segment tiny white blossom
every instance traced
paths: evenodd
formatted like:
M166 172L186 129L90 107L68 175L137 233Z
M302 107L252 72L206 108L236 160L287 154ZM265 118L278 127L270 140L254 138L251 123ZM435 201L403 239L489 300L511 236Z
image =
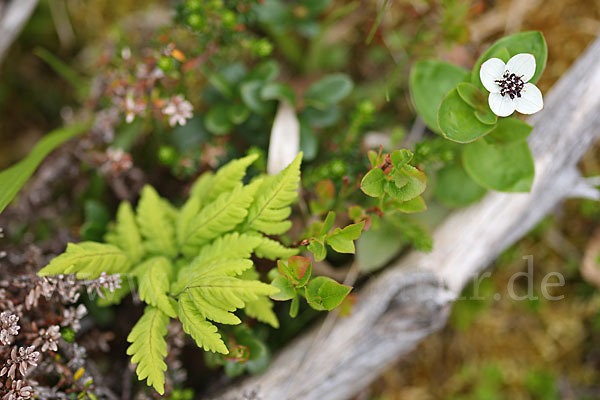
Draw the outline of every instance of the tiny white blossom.
M188 119L192 118L193 114L192 113L193 107L191 103L186 100L182 95L178 95L172 97L167 104L162 110L163 114L169 116L169 124L173 127L178 124L182 126L186 124L187 120Z
M505 64L503 61L497 58L492 58L483 63L480 70L480 78L483 85L490 93L488 100L489 105L492 111L497 115L501 117L506 117L511 115L515 110L523 114L532 114L540 111L543 107L543 100L541 91L533 84L528 82L534 76L536 69L536 63L535 58L532 54L522 53L514 56Z
M125 97L123 101L122 106L125 112L126 120L127 123L132 123L136 116L141 115L145 112L146 108L146 103L141 100L134 100L132 93L128 93L126 97Z

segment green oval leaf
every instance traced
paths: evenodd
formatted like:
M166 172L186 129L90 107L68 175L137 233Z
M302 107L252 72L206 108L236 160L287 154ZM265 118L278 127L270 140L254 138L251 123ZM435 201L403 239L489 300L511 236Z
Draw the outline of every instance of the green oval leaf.
M271 108L271 104L263 100L260 95L261 89L264 83L265 82L257 80L253 80L245 83L241 85L240 89L240 93L242 100L247 107L252 111L258 114L264 114L268 113Z
M330 311L337 307L350 292L352 287L340 284L328 277L321 276L311 280L306 288L306 297L308 302L311 307L317 310L326 310Z
M279 290L279 292L271 295L270 296L271 299L279 301L285 301L294 298L296 295L296 291L290 280L283 275L279 275L272 281L271 285Z
M319 128L324 128L332 126L338 122L341 117L341 112L339 107L334 105L334 106L321 110L311 107L306 107L299 115L300 121L306 121L306 123L312 127Z
M234 127L229 117L229 111L227 106L219 104L211 108L206 115L204 121L205 126L208 131L216 135L222 135L227 133Z
M493 113L489 107L490 106L485 106L487 107L477 110L475 110L474 113L475 117L482 123L488 125L494 125L498 122L498 118L496 114Z
M435 196L441 203L449 207L462 207L474 203L483 197L488 190L481 186L471 179L460 165L456 164L450 165L440 169L437 173L437 179L435 187Z
M470 106L475 109L479 109L487 106L487 100L484 94L474 85L470 83L466 82L462 82L457 85L457 91L462 100Z
M527 141L520 141L504 144L488 144L484 141L478 141L465 147L463 154L463 161L466 172L478 183L487 188L503 192L528 192L533 182L535 171L533 160Z
M385 179L383 170L380 168L374 168L367 173L363 178L361 182L361 190L369 196L374 197L382 197L384 190L384 185Z
M460 143L467 143L472 142L489 133L495 126L482 123L475 115L473 108L463 101L459 95L457 89L452 89L443 100L439 110L438 119L439 126L443 135L448 139Z
M353 88L353 83L349 76L345 74L332 74L312 84L306 91L304 96L306 104L319 109L324 109L333 105L339 102L349 95Z
M284 100L294 106L296 102L294 90L290 86L280 83L274 82L272 83L268 83L264 86L262 88L260 92L260 96L262 100Z
M436 60L422 60L415 63L411 70L409 81L409 87L413 103L417 112L430 130L441 133L438 123L438 110L442 101L448 92L457 86L457 84L469 78L469 72L462 68L449 63Z
M492 144L497 143L509 143L517 141L522 141L526 139L532 131L533 127L523 121L516 118L501 118L498 122L494 130L491 131L489 135L486 136L485 140Z
M498 57L507 53L511 57L517 54L524 53L528 53L533 54L536 60L536 71L530 82L533 83L537 82L545 67L547 59L547 46L544 38L541 32L537 31L530 31L526 32L518 33L500 39L487 49L479 58L473 68L471 75L471 81L477 86L483 89L479 74L481 66L488 59L494 57ZM503 49L507 49L505 53Z
M237 125L241 124L246 121L250 114L250 110L246 106L242 104L232 104L228 106L228 114L229 120L233 123Z

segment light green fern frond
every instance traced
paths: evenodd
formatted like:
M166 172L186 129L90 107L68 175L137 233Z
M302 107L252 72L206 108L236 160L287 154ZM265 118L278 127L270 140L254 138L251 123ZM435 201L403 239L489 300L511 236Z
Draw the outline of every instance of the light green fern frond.
M250 208L248 212L248 216L244 225L244 229L249 230L256 230L268 234L281 234L286 232L291 226L291 222L287 220L291 212L291 205L297 198L298 185L300 178L300 167L302 156L301 152L289 166L284 169L275 177L268 180L259 191L259 195Z
M156 191L150 186L146 185L143 189L137 210L137 220L141 233L145 240L144 245L147 252L151 254L166 255L174 257L177 253L173 223L173 213L170 207L165 204L165 200L161 199Z
M142 239L131 204L129 202L123 201L119 206L116 217L116 223L113 231L107 234L105 238L106 242L114 245L122 249L129 257L132 263L135 264L141 260L144 254L144 249L142 243Z
M279 328L279 322L277 317L273 310L274 305L272 300L266 296L259 296L256 300L248 301L245 306L244 311L248 316L270 325L275 328ZM259 273L253 268L252 268L245 271L240 277L241 279L248 280L259 280Z
M77 278L96 279L103 271L108 274L119 273L123 273L129 270L131 263L127 255L120 249L114 245L91 242L82 242L77 244L69 243L65 252L55 258L37 274L41 276L61 274L77 274Z
M190 190L190 199L194 198L197 199L199 204L202 204L211 188L214 178L214 174L211 172L205 172L194 182Z
M270 325L274 328L279 328L279 322L277 317L273 310L274 305L272 301L269 297L265 296L259 296L256 300L247 302L244 310L246 314L250 317L262 322Z
M173 287L172 293L177 294L184 290L185 287L189 286L191 282L195 282L207 276L236 276L247 270L253 266L252 260L246 259L218 259L205 261L198 256L190 264L183 267L179 273L178 280Z
M208 177L203 177L207 174L202 175L192 187L191 192L191 196L199 199L201 204L205 204L212 201L222 194L232 191L238 183L241 183L243 178L246 174L247 169L258 157L257 153L242 158L231 161L220 168L215 175L208 175Z
M246 301L256 300L261 295L270 295L279 291L272 286L258 281L249 281L229 276L218 276L208 275L191 280L186 290L199 296L214 304L230 311L244 307Z
M233 314L237 309L243 308L247 302L255 301L261 296L267 296L279 290L270 285L254 280L244 280L229 276L210 274L204 274L194 275L184 290L180 297L180 309L183 299L189 300L194 305L194 309L205 318L218 322L228 324L238 324L241 322L238 317ZM249 262L251 267L251 261L245 260Z
M282 259L286 260L290 257L294 255L298 254L298 249L292 248L288 248L284 246L280 243L276 241L263 236L259 234L254 234L252 235L247 235L255 238L259 240L259 242L254 251L257 256L261 258L265 258L273 260Z
M245 219L248 213L247 209L250 205L261 181L257 181L249 185L243 186L238 183L236 188L232 191L227 193L223 193L215 200L207 205L187 224L184 233L181 234L180 245L183 253L187 256L191 256L196 255L200 247L206 243L233 229Z
M216 239L211 243L202 247L200 250L197 258L203 260L204 262L223 259L249 258L256 247L260 244L260 240L257 236L245 234L240 234L235 232L233 233L224 235Z
M139 287L139 295L141 300L159 309L168 316L175 318L177 314L167 294L170 288L170 281L173 267L169 259L162 257L153 257L145 262L136 269L136 274L138 275Z
M217 352L223 354L227 354L229 352L215 326L206 320L190 298L188 293L183 293L179 299L178 315L183 327L184 331L192 337L198 346L207 351Z
M168 368L163 359L167 354L167 345L164 337L167 333L167 328L169 321L169 317L155 307L147 306L142 316L135 325L127 338L128 342L132 343L127 350L127 354L132 356L131 362L137 365L136 372L139 380L147 379L147 384L154 387L159 394L164 394L164 372Z

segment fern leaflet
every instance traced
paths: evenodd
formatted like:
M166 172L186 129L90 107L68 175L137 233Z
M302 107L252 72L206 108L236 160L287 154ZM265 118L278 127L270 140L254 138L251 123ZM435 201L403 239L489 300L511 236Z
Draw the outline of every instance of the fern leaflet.
M164 372L168 368L163 359L167 354L167 344L164 337L167 333L167 326L169 322L169 317L155 307L150 306L146 306L143 316L137 322L128 336L127 341L131 343L127 350L127 354L133 357L131 362L137 365L136 372L139 380L147 379L148 385L152 385L159 394L164 394Z
M291 209L290 204L297 199L298 183L300 179L300 166L303 153L299 153L292 163L289 165L276 176L266 180L265 184L259 190L260 194L250 207L247 219L244 226L245 230L252 229L268 234L281 234L286 232L291 226L291 222L285 219L291 214Z
M190 298L188 293L184 293L179 299L178 315L183 327L184 331L192 337L198 346L207 351L217 352L223 354L228 354L228 350L217 331L217 327L207 321L196 307L194 303Z
M207 203L212 201L223 193L228 193L235 189L236 185L241 182L246 173L247 168L258 158L258 154L252 154L245 157L231 161L219 169L217 173L211 178L199 178L198 183L193 185L192 190L193 197L197 197L202 203Z
M173 224L172 225L173 214L173 210L165 204L165 200L161 199L155 190L150 186L147 185L143 188L137 211L137 219L142 235L145 240L144 246L147 252L151 254L167 255L173 257L177 254Z
M141 300L159 309L168 316L175 318L177 315L175 310L172 305L168 296L170 277L172 273L172 265L168 258L162 257L154 257L143 263L140 268L136 268L139 282L139 295Z
M139 262L144 255L144 248L143 248L141 235L136 221L134 212L129 202L124 201L119 206L116 218L116 223L114 227L114 231L108 233L105 238L106 242L114 245L122 249L129 257L132 263L135 264Z
M261 181L258 181L249 185L245 186L238 185L232 192L227 193L223 193L214 201L210 203L199 212L188 225L180 240L180 245L183 252L186 256L191 256L197 253L199 247L211 240L233 229L244 220L247 215L247 210L251 203Z
M125 253L120 249L114 245L91 242L82 242L77 244L69 243L65 252L52 260L48 265L38 272L39 276L76 273L78 278L96 279L103 272L109 274L126 272L131 267L131 262Z
M294 255L298 254L298 249L285 247L281 243L258 234L250 236L257 238L259 242L258 246L256 247L254 251L257 256L261 258L265 258L273 260L281 259L285 260Z

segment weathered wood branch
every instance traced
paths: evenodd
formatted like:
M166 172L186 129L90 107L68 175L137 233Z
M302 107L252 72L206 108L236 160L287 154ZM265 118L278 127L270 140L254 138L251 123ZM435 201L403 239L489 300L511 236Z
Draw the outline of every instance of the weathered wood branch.
M559 202L574 193L580 195L583 181L575 165L585 152L600 136L600 67L597 61L600 57L600 38L580 58L547 95L545 109L528 120L535 126L529 140L535 161L536 175L532 191L527 194L491 193L477 204L452 214L434 233L434 252L427 254L413 252L372 280L359 293L359 300L351 317L337 320L331 329L317 327L294 342L277 356L266 374L249 379L218 397L227 400L255 399L268 400L300 399L307 400L340 400L349 398L371 382L389 365L412 350L424 338L444 325L450 306L467 282L486 267L499 253L519 239Z
M17 37L38 3L38 0L10 0L8 1L0 1L0 62L3 60L6 53L10 46Z

